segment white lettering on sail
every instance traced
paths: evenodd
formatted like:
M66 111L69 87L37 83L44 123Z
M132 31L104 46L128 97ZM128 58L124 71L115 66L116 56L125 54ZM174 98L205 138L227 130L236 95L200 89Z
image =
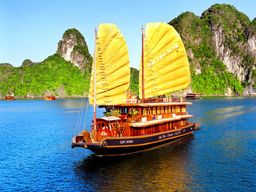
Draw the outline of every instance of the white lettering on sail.
M151 66L153 65L166 56L170 53L179 48L179 45L176 44L176 45L166 51L161 54L156 58L150 61L148 64L149 67L153 67Z

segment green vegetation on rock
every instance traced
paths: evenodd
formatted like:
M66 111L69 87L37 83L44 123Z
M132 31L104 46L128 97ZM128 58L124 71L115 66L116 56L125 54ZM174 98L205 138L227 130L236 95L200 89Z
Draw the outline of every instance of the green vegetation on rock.
M79 68L75 66L71 63L66 61L61 57L57 54L56 54L49 57L42 62L32 65L28 67L13 67L9 65L4 64L0 65L0 95L4 96L13 92L15 96L24 97L40 97L46 94L52 94L63 97L82 96L87 96L89 91L90 81L90 71L82 72ZM131 68L131 89L133 94L138 94L138 70Z
M239 74L241 80L241 74L229 73L226 66L223 62L221 57L217 54L216 49L221 49L221 45L223 50L217 50L222 54L226 53L230 50L229 58L233 57L241 58L243 70L245 71L245 82L249 81L251 71L255 65L255 57L247 51L244 47L248 39L247 29L250 27L251 31L255 30L256 22L255 18L251 23L246 15L238 11L234 6L226 4L215 4L203 13L201 17L199 17L190 12L185 12L170 22L169 24L173 26L178 31L182 38L188 54L192 76L192 82L191 86L194 92L197 92L206 95L224 95L229 87L232 90L234 94L242 94L244 87L246 84L238 79ZM216 47L216 37L219 42L218 47Z
M194 74L196 73L192 73L192 84L193 90L196 90L196 92L201 93L205 95L224 95L224 94L227 90L227 88L231 88L236 94L242 94L243 90L243 88L239 80L231 73L227 72L226 67L224 63L218 60L214 60L210 65L210 66L204 68L201 74L197 75Z
M33 63L30 59L25 59L22 63L21 67L28 67L34 64Z
M17 96L26 97L27 95L34 96L42 96L47 93L51 92L50 93L64 97L71 96L83 96L89 89L89 80L90 78L88 73L83 73L76 67L71 63L66 61L61 57L57 54L49 57L41 63L35 64L29 67L24 68L20 67L14 68L0 66L0 86L1 94L5 95L12 92Z

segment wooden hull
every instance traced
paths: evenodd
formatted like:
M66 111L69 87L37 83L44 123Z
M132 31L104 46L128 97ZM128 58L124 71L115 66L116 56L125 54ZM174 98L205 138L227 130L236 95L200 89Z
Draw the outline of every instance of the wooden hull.
M93 152L97 155L102 156L117 156L133 154L142 152L155 149L172 143L189 136L196 130L196 128L195 124L192 124L188 126L178 130L173 130L155 134L142 136L130 137L118 137L114 138L112 137L106 138L99 143L89 143L85 145L78 147L83 147L87 148Z

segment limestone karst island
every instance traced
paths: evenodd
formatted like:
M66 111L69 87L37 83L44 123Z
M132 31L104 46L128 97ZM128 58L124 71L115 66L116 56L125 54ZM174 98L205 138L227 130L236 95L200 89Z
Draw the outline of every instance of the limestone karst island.
M181 14L176 18L169 22L179 33L184 42L189 59L192 80L190 90L203 95L247 95L254 94L256 86L256 19L251 20L244 14L231 5L225 4L215 4L198 16L191 12L185 12ZM89 53L85 38L77 29L72 28L65 31L60 41L56 45L57 49L55 53L41 62L35 63L28 58L23 61L20 67L14 67L8 63L0 63L0 97L4 98L5 95L12 93L18 98L36 98L51 94L64 98L69 97L84 97L88 95L93 53ZM131 90L133 95L138 95L138 70L131 67Z

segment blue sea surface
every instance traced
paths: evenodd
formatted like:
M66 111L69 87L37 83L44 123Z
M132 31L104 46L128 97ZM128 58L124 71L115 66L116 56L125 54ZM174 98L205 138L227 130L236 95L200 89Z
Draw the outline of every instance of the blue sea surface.
M211 191L215 192L232 191L256 191L256 98L222 97L218 98L214 97L195 101L188 107L189 113L195 115L191 120L201 124L201 130L194 133L194 136L170 146L156 150L126 157L112 158L100 158L93 155L90 151L79 148L71 149L71 138L84 128L90 131L90 122L92 118L92 108L85 99L71 99L51 101L33 100L0 101L0 191L135 191ZM98 116L102 115L102 109L98 109Z

